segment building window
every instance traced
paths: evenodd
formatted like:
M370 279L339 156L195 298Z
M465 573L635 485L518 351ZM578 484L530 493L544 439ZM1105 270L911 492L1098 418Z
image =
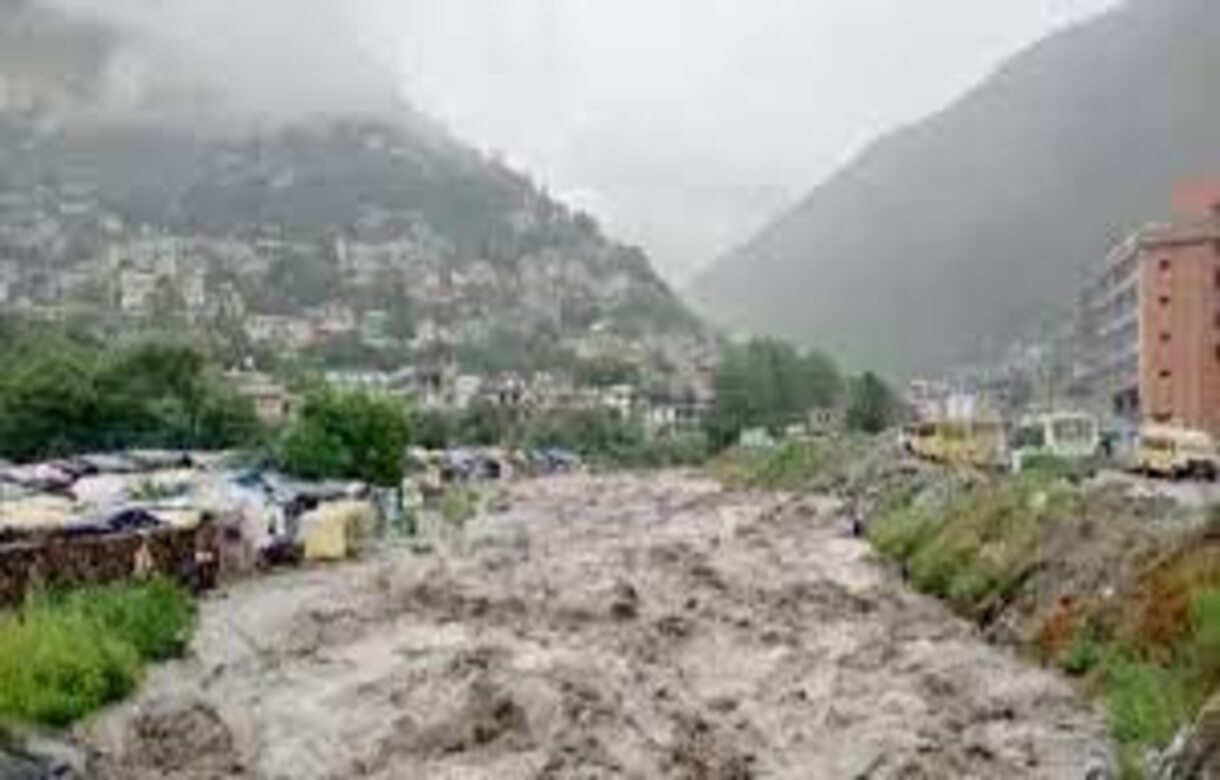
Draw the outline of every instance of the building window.
M1172 372L1168 369L1162 369L1159 373L1160 379L1166 381L1172 378Z
M1167 344L1171 342L1172 338L1171 334L1168 332L1162 332L1160 335L1160 340L1162 344Z
M1159 299L1160 306L1163 308L1169 307L1170 303L1170 297L1166 295L1162 295Z

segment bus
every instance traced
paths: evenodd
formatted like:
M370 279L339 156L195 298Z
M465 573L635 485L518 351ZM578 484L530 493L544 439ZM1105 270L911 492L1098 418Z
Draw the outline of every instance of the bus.
M1058 412L1028 416L1022 419L1011 437L1010 464L1013 471L1020 474L1028 465L1040 459L1054 459L1073 464L1084 464L1094 460L1098 455L1101 448L1100 424L1097 418L1089 414L1070 412Z

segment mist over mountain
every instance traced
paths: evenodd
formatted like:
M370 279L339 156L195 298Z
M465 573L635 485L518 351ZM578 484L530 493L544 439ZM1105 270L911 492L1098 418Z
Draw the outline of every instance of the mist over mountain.
M389 2L366 0L340 4L319 0L262 0L252 3L175 0L169 3L146 0L1 0L0 61L6 76L40 83L44 101L58 98L61 110L71 98L73 108L111 115L140 113L159 119L223 115L230 125L239 120L264 124L296 120L312 115L383 115L401 108L400 77L392 62L396 41L378 21L389 17Z
M377 36L364 30L362 10L377 11L376 1L341 6L321 0L269 0L255 4L201 0L0 0L0 306L41 316L81 318L118 331L142 324L188 326L222 334L240 348L306 350L337 364L386 366L457 359L472 370L545 370L605 359L673 367L678 344L699 344L703 329L661 280L642 251L607 238L591 218L556 201L530 179L467 146L418 111L398 92L396 74L379 55Z
M1174 183L1220 172L1220 103L1215 100L1216 73L1220 73L1220 6L1209 0L1133 0L1108 15L1056 34L1011 60L978 88L942 113L883 138L743 247L714 263L693 286L695 296L711 316L732 326L777 333L833 348L852 361L884 367L897 374L935 369L984 355L1021 336L1044 316L1070 309L1090 267L1096 268L1112 244L1139 225L1165 217Z

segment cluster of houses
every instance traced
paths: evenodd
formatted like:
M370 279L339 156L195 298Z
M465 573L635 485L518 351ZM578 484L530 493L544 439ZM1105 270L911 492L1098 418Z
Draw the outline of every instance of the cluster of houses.
M632 384L617 384L605 386L582 386L567 378L543 372L527 376L515 373L506 373L487 377L446 371L421 371L409 369L392 375L354 375L332 374L331 381L339 385L353 384L401 393L426 409L462 412L482 405L509 411L524 417L554 413L589 411L606 411L623 419L641 421L650 431L659 432L695 429L701 424L714 401L714 392L710 378L669 395L649 394Z
M495 408L519 419L574 412L602 411L643 425L648 432L659 435L699 430L715 402L714 389L710 372L697 381L665 393L647 393L634 385L582 386L568 378L545 372L527 375L512 372L485 376L461 373L452 365L441 368L405 367L396 371L331 371L325 377L333 387L401 398L417 409L458 414L478 408ZM236 371L229 374L241 394L253 402L261 420L270 424L279 424L292 416L300 402L286 387L261 371Z
M168 320L272 351L328 353L355 347L413 362L447 351L489 352L504 334L526 340L540 333L550 334L556 348L585 361L606 358L633 364L660 362L679 372L698 373L710 350L706 339L691 328L658 326L638 311L639 300L669 300L622 248L589 240L575 246L536 246L507 263L461 253L416 214L393 214L371 207L351 225L322 237L303 238L278 225L254 223L232 234L186 233L128 224L105 208L89 187L66 187L18 192L0 190L0 307L44 319L65 319L80 315L122 326ZM287 289L299 274L283 278L275 271L286 263L307 265L328 275L321 295L302 303ZM528 230L528 213L516 217Z
M167 452L127 452L81 456L22 466L0 464L0 604L18 603L31 588L108 581L155 574L176 578L193 587L207 587L220 576L243 576L262 567L309 560L335 560L349 557L395 519L394 506L380 491L361 483L303 483L275 473L241 468L226 454Z

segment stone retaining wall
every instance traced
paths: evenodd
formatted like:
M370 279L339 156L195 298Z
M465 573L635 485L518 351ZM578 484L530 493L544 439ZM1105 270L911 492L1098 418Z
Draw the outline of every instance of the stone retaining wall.
M202 529L160 529L152 531L79 538L48 537L0 546L0 607L20 604L30 591L42 587L56 588L103 584L125 580L137 575L162 574L190 586L193 576L196 552L205 533Z

